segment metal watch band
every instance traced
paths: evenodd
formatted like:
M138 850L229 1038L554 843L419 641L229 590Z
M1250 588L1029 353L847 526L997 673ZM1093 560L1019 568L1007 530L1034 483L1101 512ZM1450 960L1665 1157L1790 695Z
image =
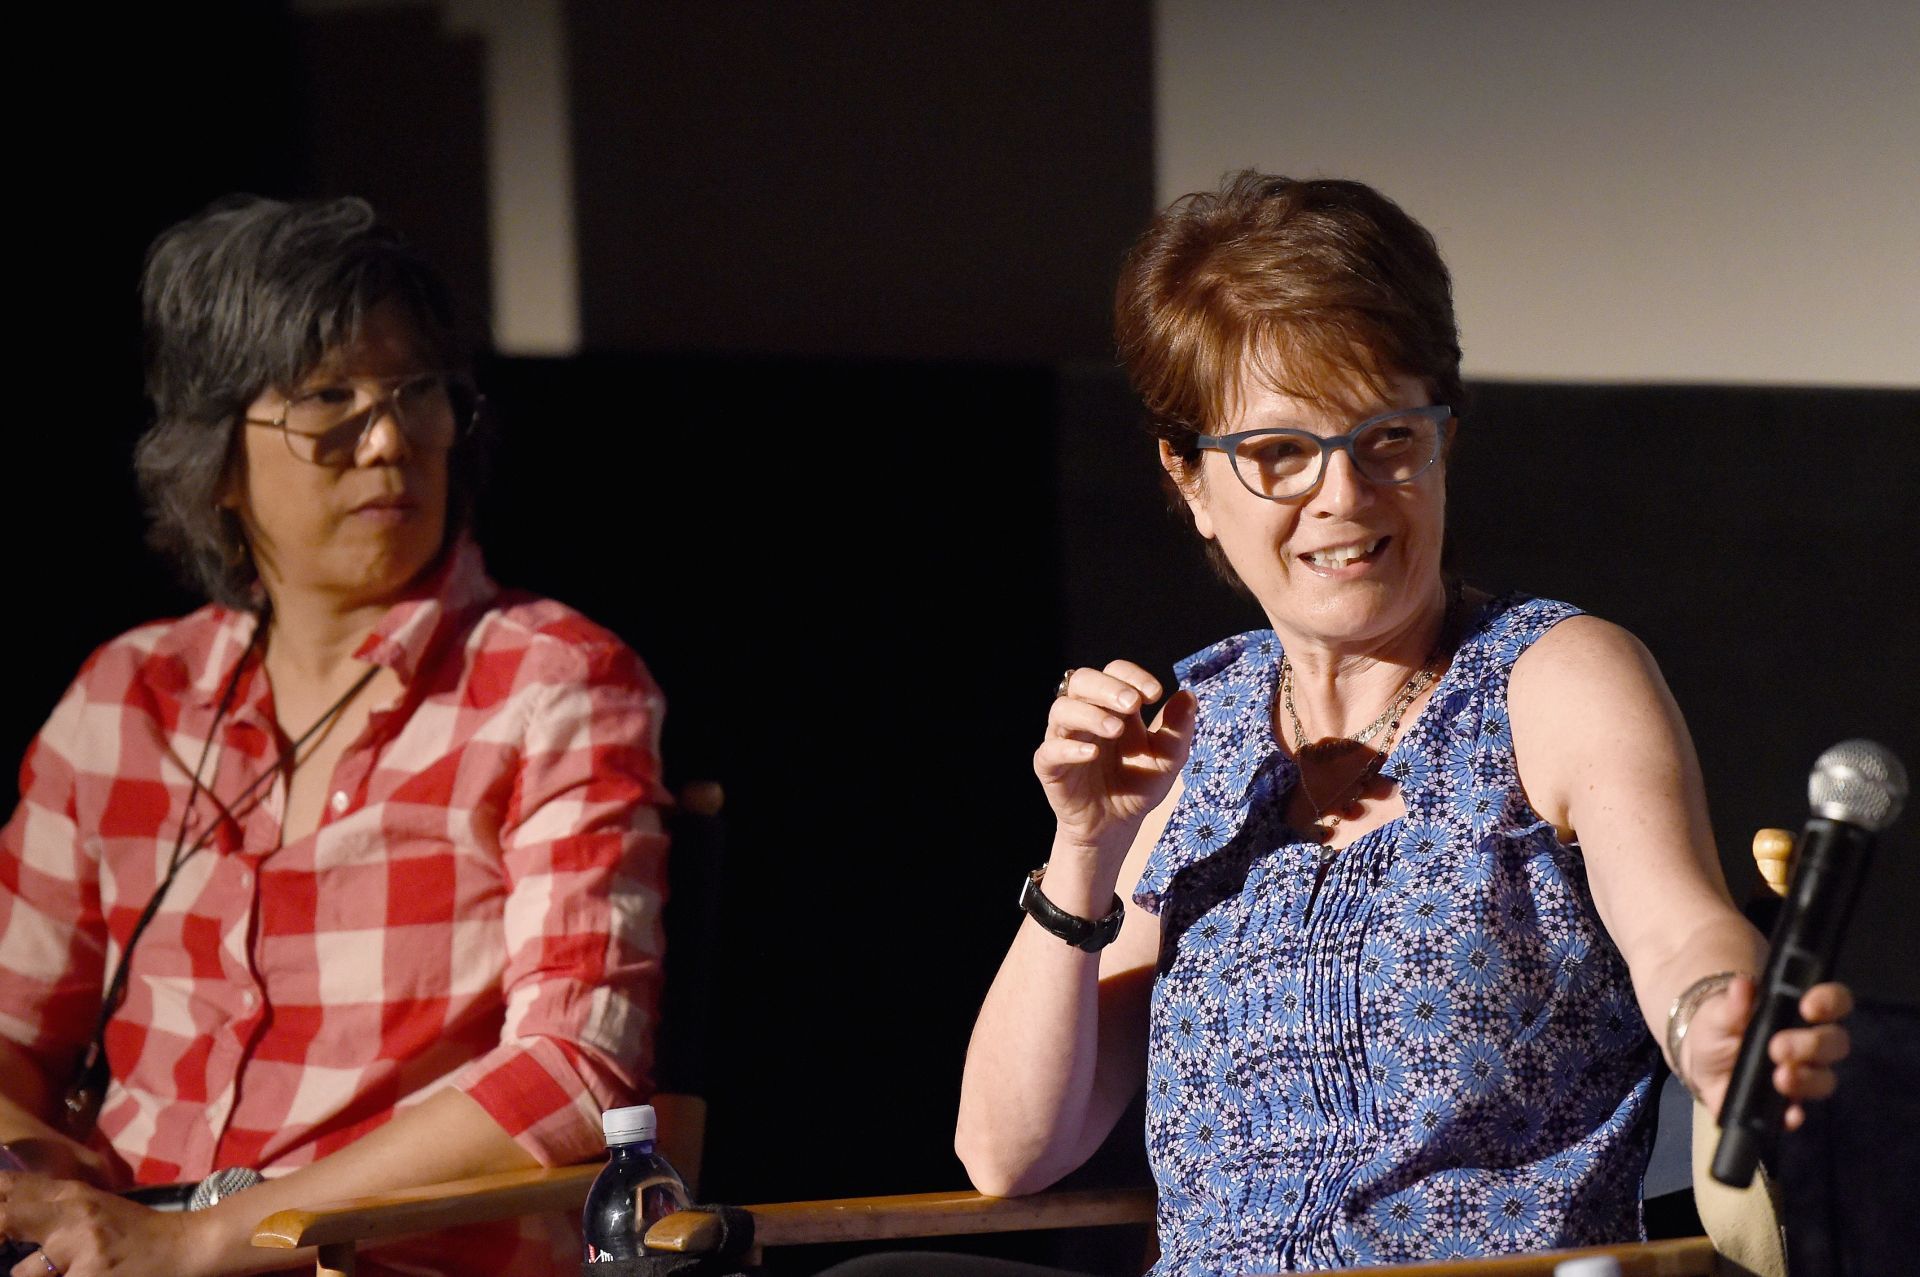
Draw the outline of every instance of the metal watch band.
M1097 952L1113 942L1119 932L1124 914L1124 907L1118 895L1114 894L1110 911L1098 920L1085 919L1062 910L1042 893L1040 885L1048 866L1043 865L1031 872L1023 882L1018 904L1042 929L1075 947L1090 953Z

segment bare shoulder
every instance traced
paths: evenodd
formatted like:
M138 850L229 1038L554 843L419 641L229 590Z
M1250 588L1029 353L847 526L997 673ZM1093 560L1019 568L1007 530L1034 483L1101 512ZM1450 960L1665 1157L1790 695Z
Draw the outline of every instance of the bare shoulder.
M1603 779L1617 783L1625 772L1690 771L1692 751L1680 713L1650 652L1632 633L1613 623L1583 614L1555 625L1516 661L1509 686L1509 708L1516 762L1523 786L1538 812L1566 828L1578 795Z
M1556 700L1565 697L1580 699L1605 698L1609 692L1628 693L1652 681L1665 686L1651 653L1639 639L1619 625L1585 614L1573 616L1552 627L1521 655L1513 667L1509 691L1510 702Z

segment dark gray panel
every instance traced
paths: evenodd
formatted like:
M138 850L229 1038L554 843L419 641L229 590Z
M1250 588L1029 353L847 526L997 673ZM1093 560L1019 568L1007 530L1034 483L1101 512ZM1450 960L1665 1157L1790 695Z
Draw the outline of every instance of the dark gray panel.
M857 4L780 0L694 5L633 5L614 0L581 0L569 6L584 330L593 348L748 351L1046 360L1107 354L1110 296L1119 256L1153 210L1148 6L1140 0L928 5L901 0Z

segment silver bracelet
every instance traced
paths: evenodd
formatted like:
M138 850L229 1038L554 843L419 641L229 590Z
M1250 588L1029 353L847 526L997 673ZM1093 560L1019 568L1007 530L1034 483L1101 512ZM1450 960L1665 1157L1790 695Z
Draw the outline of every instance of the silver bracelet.
M1706 1000L1721 993L1737 978L1744 976L1744 972L1728 970L1702 977L1686 988L1674 1001L1668 1015L1666 1034L1667 1053L1676 1077L1696 1100L1699 1094L1681 1067L1681 1048L1696 1012Z

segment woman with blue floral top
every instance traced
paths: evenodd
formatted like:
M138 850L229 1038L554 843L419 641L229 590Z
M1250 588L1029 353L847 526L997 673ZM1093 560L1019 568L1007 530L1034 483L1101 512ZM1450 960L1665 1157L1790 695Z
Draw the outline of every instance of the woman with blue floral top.
M956 1148L981 1191L1012 1196L1050 1185L1091 1155L1144 1084L1163 1274L1252 1273L1534 1250L1635 1239L1661 1059L1717 1111L1750 1009L1765 944L1727 898L1688 732L1651 657L1629 633L1560 602L1479 593L1443 571L1447 461L1465 403L1449 276L1430 235L1387 198L1359 183L1242 174L1161 214L1131 254L1118 291L1118 341L1172 484L1218 566L1261 605L1271 628L1227 639L1182 662L1172 696L1151 672L1125 659L1065 676L1033 764L1058 821L1051 854L1024 891L1025 920L981 1011L967 1060ZM1808 1023L1771 1042L1790 1127L1835 1085L1831 1065L1846 1053L1847 990L1823 984L1802 1001Z

